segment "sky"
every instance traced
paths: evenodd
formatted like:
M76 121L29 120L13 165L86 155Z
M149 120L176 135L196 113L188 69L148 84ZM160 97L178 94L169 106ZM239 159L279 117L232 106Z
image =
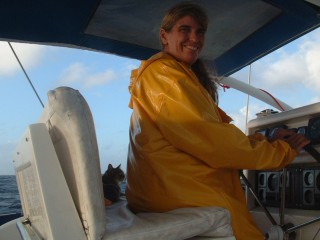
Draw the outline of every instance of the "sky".
M112 55L84 50L31 44L11 43L42 101L46 104L48 91L60 86L68 86L79 90L89 104L94 120L99 150L101 169L103 173L110 162L114 166L120 165L125 172L128 143L128 133L131 110L128 106L129 98L128 86L131 70L141 65L139 61ZM299 107L320 101L320 29L317 29L259 60L251 65L251 85L267 91L277 98L294 107ZM0 175L14 175L14 167L12 162L14 151L24 132L29 124L36 123L42 111L42 107L24 75L7 42L0 42L0 96L1 100L0 109ZM219 89L219 106L233 118L235 125L245 132L246 120L247 95L232 89ZM265 109L274 108L250 97L249 101L248 120L256 118L255 114ZM245 67L231 76L248 83L249 67Z

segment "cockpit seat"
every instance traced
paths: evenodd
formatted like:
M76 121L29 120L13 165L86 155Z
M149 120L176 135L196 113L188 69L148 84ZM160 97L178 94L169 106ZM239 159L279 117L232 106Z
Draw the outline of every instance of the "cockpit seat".
M26 176L31 174L35 181L37 186L32 186L35 193L40 194L42 210L37 211L38 215L46 216L42 224L46 224L44 233L37 231L40 235L61 236L68 236L68 239L84 239L93 240L104 239L108 240L125 239L166 239L196 239L201 236L201 239L234 239L230 222L230 215L226 209L215 207L182 208L163 213L148 213L134 214L129 210L125 198L105 208L104 204L99 155L93 119L88 104L78 91L68 87L61 87L48 92L48 102L39 121L40 123L30 127L28 136L23 139L23 143L17 152L19 156L16 165L18 183L23 204L24 214L32 214L33 208L28 208L28 191L24 190L25 181L28 180ZM57 209L69 209L68 212L50 211L56 217L48 217L51 206ZM20 157L26 153L35 158L28 163ZM63 201L53 201L52 193L59 193ZM66 222L73 225L73 232L69 232ZM32 149L26 150L25 143L32 143ZM41 227L36 225L37 217L28 219L35 222L34 226ZM51 145L53 150L48 149L41 145ZM74 237L70 237L77 231L83 231ZM60 231L60 233L52 233L52 231ZM51 182L56 181L56 185ZM27 168L29 172L25 172ZM56 186L56 190L52 189Z
M232 230L230 224L230 219L228 211L222 208L215 207L182 208L162 213L142 213L135 215L128 209L125 199L106 208L107 230L107 235L105 239L110 239L114 240L119 239L134 239L138 240L161 239L165 240L170 239L178 240L179 239L193 239L192 236L197 236L204 240L209 239L235 239L232 235Z

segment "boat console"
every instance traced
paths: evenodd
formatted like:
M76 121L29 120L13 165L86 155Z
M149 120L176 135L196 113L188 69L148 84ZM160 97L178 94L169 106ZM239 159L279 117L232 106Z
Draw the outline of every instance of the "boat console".
M99 155L93 119L88 104L80 93L72 88L60 87L48 93L48 102L38 123L29 125L17 148L14 158L14 162L23 211L23 217L0 226L0 239L75 239L79 240L84 239L92 240L105 239L111 240L116 239L167 239L211 239L234 240L228 210L218 207L201 207L176 209L166 213L147 213L135 214L130 211L124 199L105 208L104 204Z
M248 178L249 183L257 196L258 200L249 191L248 184L243 184L246 191L248 207L256 220L257 223L263 232L267 233L275 224L286 227L292 230L291 239L296 239L300 240L309 239L320 239L318 232L320 225L319 219L320 215L320 164L319 160L320 142L320 103L317 103L294 109L279 113L275 113L271 111L265 111L256 118L248 123L248 134L260 133L267 137L271 137L274 132L277 128L287 128L304 135L311 140L311 144L303 150L301 152L292 163L283 170L274 171L270 170L264 171L247 171L244 178ZM272 223L272 219L264 211L263 206L265 206L276 223ZM259 201L263 205L261 208Z

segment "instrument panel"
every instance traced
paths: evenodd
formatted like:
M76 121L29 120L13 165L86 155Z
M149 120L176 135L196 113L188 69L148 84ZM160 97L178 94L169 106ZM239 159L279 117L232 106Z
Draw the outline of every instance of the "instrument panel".
M259 133L263 135L268 138L271 138L278 128L283 128L291 130L297 133L301 134L310 140L311 142L299 156L295 159L293 163L312 163L320 161L320 103L316 103L284 112L276 113L265 116L259 117L253 120L248 123L248 130L249 134ZM319 160L314 160L318 157L315 155L318 155Z
M255 133L259 133L263 135L268 138L272 138L273 137L275 133L279 128L286 129L293 131L302 135L309 139L311 141L308 145L304 147L304 150L310 154L312 158L314 158L319 164L320 162L320 152L319 152L312 146L320 143L320 117L316 117L311 119L310 119L307 126L302 126L297 128L293 128L287 129L289 128L285 125L281 125L268 128L260 129L256 130Z
M306 137L307 138L311 141L311 145L319 144L320 142L320 115L319 117L315 117L311 119L309 119L308 124L307 126L300 126L296 128L290 128L286 125L282 124L277 126L269 127L256 130L255 133L259 133L263 135L268 138L272 138L273 135L277 129L282 128L291 130Z
M282 186L281 177L282 179L282 171L257 171L255 176L256 178L256 191L260 200L265 206L270 207L280 207L281 201L281 191L282 187L286 187L285 204L285 208L305 209L314 210L320 210L320 167L288 167L287 170L286 182L286 186Z

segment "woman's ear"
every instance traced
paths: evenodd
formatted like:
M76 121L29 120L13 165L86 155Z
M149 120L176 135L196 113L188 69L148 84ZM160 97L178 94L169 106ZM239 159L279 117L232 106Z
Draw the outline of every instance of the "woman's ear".
M166 45L167 45L168 41L167 40L167 33L162 27L160 30L160 40L163 47Z

